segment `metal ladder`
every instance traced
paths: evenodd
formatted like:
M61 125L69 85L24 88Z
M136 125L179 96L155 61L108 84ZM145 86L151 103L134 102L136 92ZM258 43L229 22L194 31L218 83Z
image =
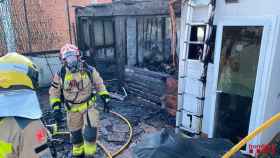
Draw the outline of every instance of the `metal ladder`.
M210 57L211 57L210 52L210 40L212 35L215 6L215 0L209 0L209 3L202 5L197 5L193 2L196 0L189 0L182 3L187 3L187 11L186 24L185 22L186 28L186 32L184 38L184 43L185 52L180 54L179 73L178 99L178 106L176 122L177 129L180 129L196 135L200 135L201 131L202 123L203 111L205 96L206 85L207 69ZM185 102L184 98L186 94L186 86L188 86L186 82L188 77L190 77L187 71L188 69L188 63L189 49L191 44L194 45L203 45L203 49L202 54L199 58L200 65L202 70L199 78L196 80L202 83L201 90L201 96L193 96L197 103L197 107L201 107L200 112L196 112L188 111L184 108L184 103L189 101L187 99ZM202 22L197 22L193 21L193 12L196 7L208 7L208 13L207 17L208 21ZM206 26L204 37L204 41L191 41L191 32L192 26ZM189 117L189 123L188 127L184 127L183 122L183 117ZM193 123L197 125L196 127L192 127ZM190 105L193 106L195 105Z

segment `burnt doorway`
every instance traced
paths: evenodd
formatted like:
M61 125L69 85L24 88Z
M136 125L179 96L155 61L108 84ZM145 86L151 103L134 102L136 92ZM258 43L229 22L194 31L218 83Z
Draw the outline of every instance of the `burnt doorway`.
M251 111L254 92L257 71L263 33L263 26L223 26L222 45L220 57L218 81L216 97L215 127L214 132L214 137L226 138L231 140L233 143L237 143L248 134Z

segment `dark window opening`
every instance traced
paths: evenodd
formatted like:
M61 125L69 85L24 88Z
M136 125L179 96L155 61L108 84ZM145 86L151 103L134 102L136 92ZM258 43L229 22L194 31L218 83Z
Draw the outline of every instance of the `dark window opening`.
M200 60L202 58L204 46L203 43L205 40L205 38L206 26L192 26L191 30L191 34L190 41L195 42L197 42L197 44L190 44L189 46L189 50L188 59L196 60ZM209 62L213 63L214 59L214 53L216 34L216 26L214 26L212 32L212 34L210 38L210 57ZM200 43L202 44L199 44Z

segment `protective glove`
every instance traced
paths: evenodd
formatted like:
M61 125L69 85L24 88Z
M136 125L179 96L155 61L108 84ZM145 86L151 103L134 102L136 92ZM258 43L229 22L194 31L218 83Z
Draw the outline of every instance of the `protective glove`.
M61 103L60 102L56 102L52 107L53 111L53 118L55 119L56 123L60 124L58 123L62 122L63 118L63 114L61 110Z
M109 103L111 99L111 97L107 94L102 95L100 96L103 102L104 106L104 112L108 112L107 113L111 110L111 105L110 107Z

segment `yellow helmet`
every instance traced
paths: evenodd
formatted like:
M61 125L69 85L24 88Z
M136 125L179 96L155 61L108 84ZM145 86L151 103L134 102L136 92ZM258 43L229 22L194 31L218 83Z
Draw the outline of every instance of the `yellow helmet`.
M38 71L37 67L33 64L31 60L24 56L17 53L9 53L4 56L0 58L0 89L10 89L14 88L19 89L25 88L34 89L38 86Z

